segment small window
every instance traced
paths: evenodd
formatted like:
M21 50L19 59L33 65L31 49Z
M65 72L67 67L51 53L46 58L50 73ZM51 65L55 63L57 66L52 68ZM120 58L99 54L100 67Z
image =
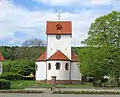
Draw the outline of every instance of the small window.
M38 70L38 65L36 63L36 70Z
M65 69L68 70L69 68L69 64L67 62L65 65Z
M48 66L48 70L51 70L51 64L49 62Z
M56 70L60 70L60 63L56 63Z

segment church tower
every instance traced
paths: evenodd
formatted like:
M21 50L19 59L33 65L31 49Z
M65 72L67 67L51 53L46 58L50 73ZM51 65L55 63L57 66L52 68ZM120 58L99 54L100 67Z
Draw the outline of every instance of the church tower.
M47 44L46 52L43 53L36 61L36 81L39 82L44 82L51 83L51 80L53 76L56 77L56 83L59 84L67 84L76 83L80 83L81 77L81 75L79 65L79 60L77 59L77 55L72 52L71 50L71 46L72 30L72 22L70 21L48 21L46 25Z
M63 53L71 60L71 42L72 32L72 28L71 28L72 26L71 21L65 21L55 22L49 21L48 20L46 29L47 39L47 59L52 55L59 50L60 51Z

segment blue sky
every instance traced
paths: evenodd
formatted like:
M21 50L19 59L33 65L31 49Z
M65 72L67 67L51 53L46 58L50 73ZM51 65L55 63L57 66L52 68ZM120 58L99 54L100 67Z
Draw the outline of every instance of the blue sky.
M0 45L16 45L21 46L23 41L27 40L25 39L37 38L41 39L45 41L46 41L45 29L46 25L46 21L54 21L58 20L57 14L58 16L58 11L61 10L61 21L68 21L68 20L72 21L73 31L72 42L72 46L82 46L81 43L81 41L85 39L88 35L87 33L89 29L91 23L97 18L101 16L109 13L113 11L113 10L120 11L119 4L120 4L120 0L0 0Z

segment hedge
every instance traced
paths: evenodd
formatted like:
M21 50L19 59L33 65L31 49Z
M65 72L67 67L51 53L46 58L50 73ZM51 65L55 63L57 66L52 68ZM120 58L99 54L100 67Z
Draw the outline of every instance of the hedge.
M23 77L25 81L26 80L35 80L35 78L33 77Z
M1 79L0 80L0 89L10 89L11 88L11 84L9 80Z
M23 75L15 73L9 72L5 72L7 73L3 73L0 75L0 79L13 80L23 80Z

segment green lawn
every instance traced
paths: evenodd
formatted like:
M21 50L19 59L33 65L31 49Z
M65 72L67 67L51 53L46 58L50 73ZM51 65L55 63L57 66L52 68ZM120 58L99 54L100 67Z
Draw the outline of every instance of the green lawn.
M93 88L93 85L91 83L88 83L84 84L59 84L55 85L58 87L69 88ZM44 83L38 84L40 87L51 87L51 85Z
M31 80L18 80L16 81L11 81L11 89L23 89L28 87L33 86L37 83L36 82ZM88 83L84 84L64 84L66 85L62 84L58 84L57 87L70 88L93 88L93 85L91 83ZM52 86L49 84L43 83L37 84L38 87L46 87L47 88Z
M26 88L30 86L34 86L35 85L35 81L29 80L18 80L14 81L11 81L11 89L22 89Z
M83 84L64 84L66 85L62 84L57 85L57 87L61 87L70 88L93 88L93 85L90 83L87 83Z

